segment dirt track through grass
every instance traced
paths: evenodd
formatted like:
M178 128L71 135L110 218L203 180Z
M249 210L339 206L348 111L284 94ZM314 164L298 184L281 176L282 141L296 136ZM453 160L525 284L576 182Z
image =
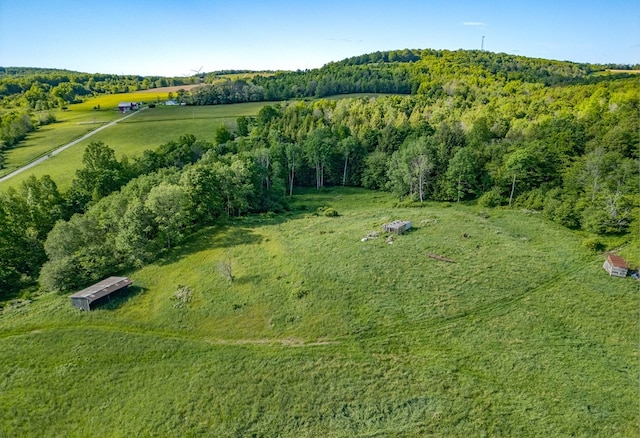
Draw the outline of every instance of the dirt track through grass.
M2 310L0 320L0 407L6 414L0 421L0 435L108 435L118 423L120 436L177 435L242 436L246 435L315 436L633 436L637 431L638 320L637 285L630 279L610 279L601 268L601 258L582 249L580 236L536 216L513 210L478 211L476 207L437 203L418 208L395 208L391 195L352 189L332 189L317 193L311 190L295 195L291 211L278 216L241 217L201 232L154 264L128 273L140 288L88 313L72 308L66 295L45 294L31 303ZM386 243L383 238L360 242L362 235L395 217L414 221L415 230ZM236 279L231 285L215 273L216 262L227 252L231 253ZM193 300L184 308L175 308L172 298L179 283L193 290ZM341 216L330 219L315 212L321 206L335 208ZM426 257L429 251L456 259L454 265ZM40 415L32 415L33 406L40 406Z

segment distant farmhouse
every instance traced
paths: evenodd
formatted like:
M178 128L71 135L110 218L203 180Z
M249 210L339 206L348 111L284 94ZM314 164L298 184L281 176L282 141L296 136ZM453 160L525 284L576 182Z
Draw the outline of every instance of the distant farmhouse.
M139 105L137 102L122 102L118 104L118 109L121 113L125 113L135 109L138 109Z
M609 254L602 267L608 272L610 276L622 277L626 277L628 272L628 267L624 259L617 255Z
M132 280L126 277L109 277L109 278L82 290L70 296L73 308L74 307L88 311L91 311L91 305L102 298L106 297L108 298L111 294L129 287L133 282Z

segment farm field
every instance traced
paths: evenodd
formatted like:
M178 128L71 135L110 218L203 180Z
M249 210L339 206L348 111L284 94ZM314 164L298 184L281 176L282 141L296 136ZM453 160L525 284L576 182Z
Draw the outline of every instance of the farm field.
M91 111L58 111L56 113L57 122L41 127L36 131L29 134L23 142L5 152L6 160L4 168L0 169L0 176L3 176L27 164L59 147L79 138L87 133L120 117L120 112L111 110Z
M135 91L135 92L111 94L103 94L87 100L81 103L69 105L69 109L73 111L93 111L94 107L99 107L101 111L110 111L117 108L120 102L143 102L147 103L152 102L164 101L168 99L169 93L173 91L173 87L163 87L163 88ZM194 86L185 85L177 88L188 89Z
M213 140L215 130L221 123L233 127L238 116L254 116L268 102L194 107L173 106L148 109L114 126L97 133L90 138L69 149L47 160L34 168L19 174L0 185L0 189L17 185L33 174L38 177L49 174L62 190L68 188L77 170L81 167L84 150L89 143L96 141L102 141L114 150L119 157L124 155L135 157L147 149L153 149L184 134L192 134L201 139ZM7 155L12 170L52 150L77 138L91 130L90 126L101 126L100 120L107 122L112 120L98 118L105 114L120 118L118 111L85 111L83 116L76 116L63 124L58 123L45 127L30 135L24 146L11 150Z
M238 218L204 230L154 264L126 273L136 285L126 294L88 313L73 310L66 295L44 294L30 301L20 301L0 310L0 435L5 436L368 436L636 436L638 428L638 285L633 279L610 279L601 268L603 257L581 248L581 236L544 220L538 215L515 210L482 211L476 206L428 203L422 208L396 208L392 195L358 189L334 188L319 192L306 190L295 195L290 212ZM362 242L362 237L394 219L411 220L415 228L388 244L384 235ZM230 261L235 279L230 284L216 271L221 260ZM338 218L315 213L320 206L338 210ZM191 292L190 299L179 299L175 292L186 286ZM428 257L430 253L455 261L450 263Z
M100 140L114 149L119 158L123 156L134 157L149 149L153 149L184 134L194 134L197 138L209 141L213 140L215 129L223 123L233 129L239 116L255 116L262 107L273 102L256 102L236 104L208 106L159 106L140 113L114 126L95 134L90 138L40 164L32 169L23 172L0 184L0 190L5 190L10 186L16 186L33 174L37 177L49 174L62 190L69 187L77 169L81 167L84 150L89 143ZM37 131L28 135L27 139L16 147L7 151L5 168L0 169L0 177L5 175L94 130L123 116L114 109L120 101L148 101L154 90L161 101L168 97L169 88L157 89L121 94L103 95L79 104L70 105L68 111L58 111L57 116L58 122L41 128ZM358 93L329 97L329 99L355 98L385 96L385 94L365 93ZM92 109L99 104L100 110Z
M119 102L163 101L168 99L170 92L181 88L185 89L194 88L193 84L176 87L167 87L128 93L114 94L106 94L91 98L81 103L69 105L67 111L56 110L56 123L41 127L35 132L28 135L26 140L20 143L17 147L7 150L5 166L0 172L1 177L59 147L64 145L105 124L122 117L117 108Z
M236 118L242 116L254 116L267 103L245 103L239 104L208 106L173 106L165 107L161 106L146 110L135 116L119 124L112 129L102 131L84 142L78 145L81 150L92 141L102 141L115 150L118 156L126 155L130 157L136 156L148 149L154 149L160 145L169 141L178 139L181 135L190 134L207 141L213 141L216 128L222 124L226 125L230 128L235 128Z

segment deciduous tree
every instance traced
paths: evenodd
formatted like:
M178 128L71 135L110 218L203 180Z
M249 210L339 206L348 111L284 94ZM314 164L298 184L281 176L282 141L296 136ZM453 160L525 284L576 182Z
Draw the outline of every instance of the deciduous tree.
M336 142L336 140L330 128L324 127L313 130L304 143L304 149L308 162L315 168L316 176L316 188L319 189L324 187L325 168L332 152L332 150Z
M472 152L467 148L460 148L450 160L445 177L446 186L445 191L448 196L458 202L468 193L474 193L475 189L475 180L477 176L477 171L475 167L475 161Z
M434 158L435 143L433 137L422 137L410 140L399 150L393 154L389 169L389 181L392 191L401 196L408 195L417 196L421 203L426 199L428 187L431 182L429 178L431 173L434 168Z
M125 183L127 178L122 165L115 157L115 151L102 142L91 142L84 153L83 158L84 167L76 172L76 177L73 181L71 191L76 210L81 211L87 203L91 201L96 201L121 187Z
M188 194L184 188L174 184L163 183L158 186L151 189L145 203L145 205L153 214L161 236L163 236L166 243L166 248L171 248L173 244L182 238L189 223L189 208L190 206Z

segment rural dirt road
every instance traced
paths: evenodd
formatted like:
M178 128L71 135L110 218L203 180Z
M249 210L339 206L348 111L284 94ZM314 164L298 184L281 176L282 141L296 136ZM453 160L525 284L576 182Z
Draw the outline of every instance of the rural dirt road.
M144 107L126 116L111 122L96 129L71 142L64 145L29 163L0 178L0 183L5 181L20 173L29 169L39 164L65 150L89 138L93 135L118 123L131 117L148 108L149 107Z

